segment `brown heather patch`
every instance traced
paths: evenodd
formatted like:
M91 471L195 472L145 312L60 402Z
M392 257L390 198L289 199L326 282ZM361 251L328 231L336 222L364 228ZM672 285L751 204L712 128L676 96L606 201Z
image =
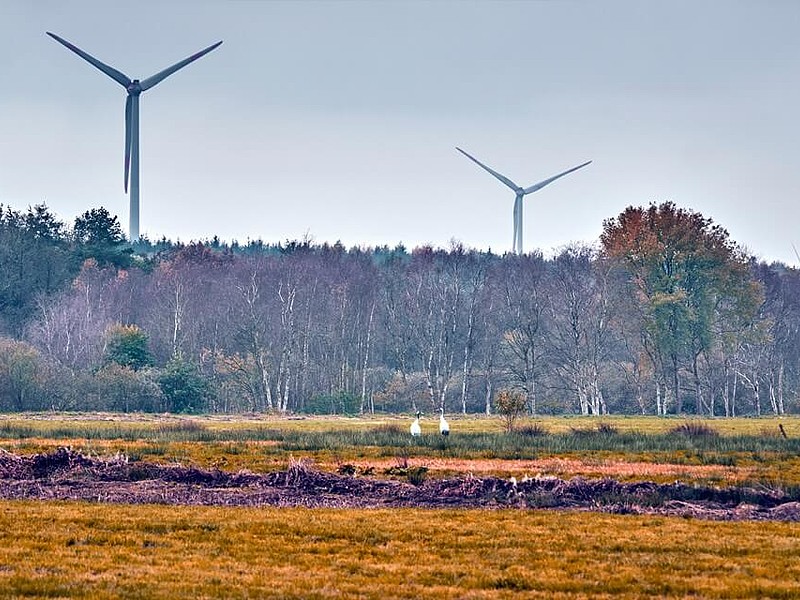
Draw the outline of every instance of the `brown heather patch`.
M507 598L523 596L533 598L667 598L700 597L707 598L796 597L800 596L800 531L794 523L726 523L677 518L625 516L584 513L396 509L392 510L266 509L152 506L119 506L78 503L0 502L0 597L123 598Z
M132 462L122 455L105 460L89 457L62 447L55 453L19 456L0 450L0 497L5 499L78 500L125 504L148 504L243 506L289 506L355 508L407 507L494 508L504 507L597 510L614 513L680 515L723 520L800 520L800 503L797 491L762 486L758 489L744 486L718 487L680 483L622 482L609 478L560 478L551 476L520 479L472 475L426 481L427 467L403 461L391 469L392 475L404 477L406 481L389 481L366 477L353 477L370 469L341 465L338 474L321 472L304 460L292 461L288 469L266 474L200 469L178 465L166 466L143 462Z

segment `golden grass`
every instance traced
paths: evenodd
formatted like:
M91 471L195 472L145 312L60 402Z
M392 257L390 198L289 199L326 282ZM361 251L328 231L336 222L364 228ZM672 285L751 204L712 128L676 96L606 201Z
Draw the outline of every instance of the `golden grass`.
M323 510L90 505L80 503L0 502L0 598L33 597L94 598L330 598L334 597L401 598L619 597L800 598L800 525L785 523L718 523L672 518L533 511ZM0 415L0 421L32 428L38 437L0 440L0 447L19 453L46 452L65 445L88 454L104 456L122 452L145 460L223 469L264 471L285 468L291 458L311 458L320 469L333 470L343 463L374 467L376 474L398 462L370 447L288 453L272 441L175 441L166 436L153 439L51 439L57 429L112 429L118 431L194 426L218 432L261 428L318 432L368 429L387 424L405 428L410 419L402 416L373 418L185 417L146 415L44 415ZM529 460L503 460L422 455L408 458L409 463L427 466L433 475L554 475L732 484L753 481L800 485L800 457L776 453L728 453L722 464L702 464L709 457L688 451L665 452L573 451ZM533 420L551 433L593 428L605 422L622 432L664 433L686 420L645 417L554 417ZM724 435L776 435L781 422L790 437L800 436L799 417L702 421ZM500 433L503 425L497 418L448 416L454 431Z
M264 428L280 430L300 430L314 432L369 429L384 425L396 425L405 430L414 417L405 415L365 415L356 417L338 416L284 416L264 414L252 415L201 415L193 416L139 413L27 413L23 415L17 414L0 414L0 423L22 424L46 432L59 428L83 423L96 429L117 429L149 427L157 428L166 425L197 424L212 431L233 431L245 429ZM795 437L800 436L800 415L766 416L758 418L699 418L689 417L619 416L613 415L598 417L574 416L548 416L518 419L517 427L538 424L551 433L563 433L575 429L589 429L603 423L611 425L621 433L632 432L651 434L665 433L686 422L705 424L723 435L779 435L778 425L782 423L788 435ZM498 416L447 414L455 432L480 432L495 433L504 431L504 421ZM423 429L437 430L439 417L427 415L422 418Z
M423 598L510 598L522 592L526 597L556 598L599 597L619 598L670 597L742 598L753 597L787 598L800 596L800 529L796 524L703 522L690 519L533 511L329 510L90 505L82 503L0 502L0 598L23 597L102 598Z
M235 415L191 416L107 413L28 413L24 414L0 414L0 426L22 426L33 430L45 438L55 430L82 428L101 431L113 430L120 433L145 429L156 431L173 427L195 427L215 433L265 429L280 431L299 431L312 433L371 430L383 426L397 426L404 432L411 421L411 417L392 415L349 417L332 416L294 417L267 415ZM518 427L537 425L552 434L594 429L601 424L608 424L620 433L664 434L685 423L698 423L708 426L722 435L779 436L781 424L789 437L800 437L800 416L792 415L783 417L698 419L678 417L628 416L584 417L575 416L545 417L518 420ZM447 415L454 433L500 433L504 431L503 421L497 416L468 415ZM423 433L437 432L438 420L423 417Z
M753 467L732 467L717 465L688 465L645 462L630 462L611 459L607 460L585 459L561 456L529 460L435 458L411 458L406 461L411 466L425 466L431 474L452 475L470 473L480 476L530 477L543 475L565 477L581 476L589 478L609 477L622 481L640 481L644 479L659 482L671 482L677 480L710 480L734 483L752 478L756 471ZM378 473L397 464L397 459L368 459L356 461L357 466L364 468L370 467ZM323 468L331 466L322 464Z
M551 433L561 433L576 429L593 428L602 423L610 424L621 433L632 432L648 434L659 434L668 432L682 424L689 422L702 424L714 429L722 435L780 435L778 425L782 423L789 436L800 437L800 417L794 415L781 417L769 416L757 418L701 418L670 416L666 417L644 416L613 416L591 417L576 416L544 417L533 419L523 419L519 421L520 426L538 423Z

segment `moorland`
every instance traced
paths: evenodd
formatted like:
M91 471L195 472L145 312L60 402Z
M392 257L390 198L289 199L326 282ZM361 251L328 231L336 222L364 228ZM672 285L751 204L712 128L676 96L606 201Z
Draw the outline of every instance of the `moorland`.
M533 597L793 597L800 592L795 557L799 548L800 420L793 418L695 420L639 417L521 419L510 433L498 417L451 418L452 435L440 437L434 420L423 420L423 436L411 438L408 416L333 418L118 415L107 413L6 415L0 418L0 537L0 597L508 597L521 593Z

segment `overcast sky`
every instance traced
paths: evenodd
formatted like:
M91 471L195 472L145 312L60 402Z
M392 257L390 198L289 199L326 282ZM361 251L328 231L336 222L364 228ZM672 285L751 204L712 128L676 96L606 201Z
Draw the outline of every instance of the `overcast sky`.
M593 164L525 198L525 248L549 251L574 241L596 242L604 221L630 206L670 200L709 216L758 257L798 264L791 245L800 245L800 1L677 1L353 2L182 1L118 2L0 0L0 202L21 209L43 201L67 222L90 207L105 206L128 228L128 199L123 190L124 89L44 34L50 30L133 78L144 78L221 39L224 45L141 95L141 231L149 237L188 240L218 235L224 239L279 241L305 237L349 245L448 245L453 238L468 246L502 252L511 249L513 193L453 149L458 145L524 187L589 159Z

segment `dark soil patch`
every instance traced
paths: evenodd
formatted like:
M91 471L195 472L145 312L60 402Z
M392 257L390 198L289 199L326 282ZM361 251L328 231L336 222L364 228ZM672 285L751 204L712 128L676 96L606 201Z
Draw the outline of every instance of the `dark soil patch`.
M333 507L344 508L416 507L433 508L543 508L559 510L584 510L626 514L651 514L674 515L719 520L771 520L800 521L800 498L780 490L759 490L743 487L722 488L646 482L622 483L612 479L598 479L542 477L518 481L492 477L481 478L470 476L409 482L321 472L304 463L294 463L285 471L263 474L200 469L129 461L125 456L103 459L91 458L63 447L54 453L22 457L0 450L0 499L76 500L136 504L146 503L188 505Z

